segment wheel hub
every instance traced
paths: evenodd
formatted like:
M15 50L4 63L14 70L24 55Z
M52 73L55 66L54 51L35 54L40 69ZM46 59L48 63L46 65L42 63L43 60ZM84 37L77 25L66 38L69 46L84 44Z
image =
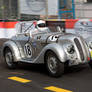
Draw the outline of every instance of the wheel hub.
M57 65L56 58L54 57L49 57L48 60L48 66L50 70L52 73L56 73L57 69Z
M12 56L10 52L5 55L6 62L10 67L12 63Z

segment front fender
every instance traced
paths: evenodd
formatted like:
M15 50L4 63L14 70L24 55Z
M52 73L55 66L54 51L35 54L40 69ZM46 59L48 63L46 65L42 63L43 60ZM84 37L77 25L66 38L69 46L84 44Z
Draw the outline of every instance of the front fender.
M64 50L63 45L58 43L59 44L55 43L51 43L53 44L48 44L45 48L45 52L46 50L45 54L48 50L49 50L53 51L57 56L60 61L62 62L66 62L67 58L67 56Z
M17 45L14 41L8 41L4 43L2 51L2 52L4 56L4 52L6 48L8 48L12 51L14 58L14 60L15 62L20 60L21 59L21 55L19 49Z
M85 39L85 40L87 44L87 45L90 55L92 61L92 48L91 50L90 45L92 45L92 37L91 36Z

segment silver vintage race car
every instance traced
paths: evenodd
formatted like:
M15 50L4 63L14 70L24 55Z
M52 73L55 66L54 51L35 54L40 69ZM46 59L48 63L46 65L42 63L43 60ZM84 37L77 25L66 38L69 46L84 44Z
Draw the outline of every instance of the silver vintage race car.
M54 23L50 25L49 20L47 23L48 27L46 27L46 25L43 20L42 22L40 19L40 21L26 22L18 23L17 28L18 31L17 34L8 41L4 43L3 48L3 53L5 60L5 61L9 68L15 68L18 62L22 62L38 64L45 64L47 68L49 74L54 77L58 77L62 75L64 71L64 67L66 63L69 66L76 65L80 64L87 63L90 57L90 52L89 54L88 48L85 42L82 37L72 34L68 33L64 33L64 28L61 24L61 23L55 21L51 22Z

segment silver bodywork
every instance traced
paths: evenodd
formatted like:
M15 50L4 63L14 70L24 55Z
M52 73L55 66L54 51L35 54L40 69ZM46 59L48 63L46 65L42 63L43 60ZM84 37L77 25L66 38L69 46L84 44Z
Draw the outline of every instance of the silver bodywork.
M78 22L76 22L74 27L76 34L80 35L81 36L85 39L87 46L88 50L89 49L91 61L92 59L92 21L88 19L83 19L79 20Z
M89 36L89 37L85 39L85 40L87 44L88 49L89 49L91 59L92 61L92 36Z
M7 47L11 49L12 52L14 57L14 61L16 62L20 62L35 63L43 63L45 62L45 58L46 52L50 50L54 52L60 61L64 63L68 61L70 66L75 65L86 63L88 62L88 57L90 57L90 53L89 53L87 45L83 39L82 37L72 34L65 33L59 32L51 32L52 30L48 29L51 31L49 32L44 32L36 33L32 38L29 33L20 33L15 35L17 36L12 37L9 41L5 42L3 46L3 55L4 53L4 52ZM71 54L67 52L67 48L72 45L74 46L74 51L75 49L74 53Z

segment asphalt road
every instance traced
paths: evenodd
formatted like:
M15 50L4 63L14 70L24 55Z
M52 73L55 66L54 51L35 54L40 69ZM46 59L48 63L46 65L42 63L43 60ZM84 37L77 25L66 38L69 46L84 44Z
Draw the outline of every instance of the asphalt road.
M47 75L49 74L47 72L43 65L35 65L20 63L17 68L18 69L12 70L8 69L5 65L4 62L0 56L0 92L92 92L92 71L89 66L88 64L84 65L76 66L78 67L73 67L69 68L69 70L64 73L62 77L58 78L53 78Z

